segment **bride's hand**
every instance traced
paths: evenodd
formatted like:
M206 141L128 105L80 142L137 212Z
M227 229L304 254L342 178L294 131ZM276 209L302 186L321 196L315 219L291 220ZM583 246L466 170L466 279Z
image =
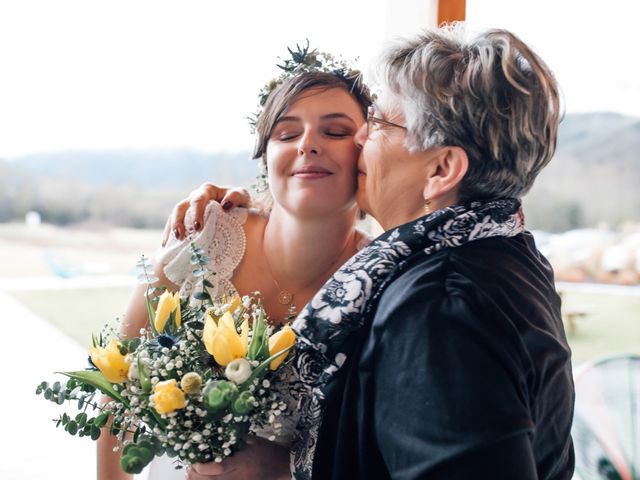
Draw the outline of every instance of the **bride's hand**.
M207 205L212 200L221 203L225 210L229 210L235 206L249 206L251 199L250 195L247 189L240 187L234 188L217 186L210 183L204 183L176 205L173 209L165 225L163 237L162 246L166 245L172 231L179 240L184 239L186 228L184 221L186 212L192 207L194 211L194 225L195 230L200 230L203 224L204 212Z
M289 449L270 441L257 437L251 437L243 449L219 463L196 464L188 468L187 480L243 480L250 479L273 480L291 480L289 465Z

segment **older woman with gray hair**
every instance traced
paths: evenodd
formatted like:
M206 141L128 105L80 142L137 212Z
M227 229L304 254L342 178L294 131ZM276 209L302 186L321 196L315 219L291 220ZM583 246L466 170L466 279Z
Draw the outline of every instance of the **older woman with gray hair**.
M525 230L520 200L554 152L560 116L558 86L547 65L524 43L509 31L492 30L467 40L459 25L427 32L392 45L380 59L377 79L382 91L355 140L362 149L358 165L358 205L378 220L385 232L341 266L293 323L299 335L297 370L306 391L301 404L300 438L293 452L294 479L469 479L569 480L572 476L574 458L570 434L574 397L569 348L566 341L551 267L536 249L532 235Z

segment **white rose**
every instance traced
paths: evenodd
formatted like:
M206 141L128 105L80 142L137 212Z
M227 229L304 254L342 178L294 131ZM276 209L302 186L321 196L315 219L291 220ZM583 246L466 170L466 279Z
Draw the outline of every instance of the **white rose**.
M239 385L243 383L248 380L251 375L252 371L251 366L247 360L243 358L232 360L228 365L225 370L225 376L231 381Z

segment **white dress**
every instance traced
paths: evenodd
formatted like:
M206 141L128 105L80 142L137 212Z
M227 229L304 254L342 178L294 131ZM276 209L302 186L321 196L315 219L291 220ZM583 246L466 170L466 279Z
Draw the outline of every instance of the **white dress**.
M212 259L208 267L213 275L207 278L213 286L207 288L213 299L223 295L236 294L237 290L231 282L232 275L245 254L246 238L243 227L249 212L242 208L236 208L226 213L217 202L211 202L206 208L203 228L198 232L191 231L183 241L177 241L174 236L156 255L156 261L162 263L164 273L171 282L179 286L181 296L191 296L198 285L199 279L191 274L195 267L191 263L192 243L203 249L205 255ZM279 444L290 445L292 441L298 419L297 408L297 395L289 390L296 383L293 377L293 369L284 363L280 374L286 378L281 384L286 390L281 393L288 403L289 412L281 421L282 429L276 440ZM173 460L167 457L155 458L149 467L148 480L170 480L185 479L185 470L175 470ZM193 215L188 210L184 225L193 225ZM265 438L274 435L272 431L265 429L257 434Z

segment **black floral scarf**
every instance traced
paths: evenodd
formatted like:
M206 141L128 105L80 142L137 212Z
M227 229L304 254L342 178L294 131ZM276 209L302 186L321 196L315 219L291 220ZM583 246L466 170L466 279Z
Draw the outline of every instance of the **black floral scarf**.
M300 392L299 407L301 415L297 433L298 439L292 447L292 472L295 480L309 480L312 475L313 457L322 420L324 392L336 373L346 361L352 335L371 322L380 296L388 284L402 272L410 259L417 255L428 255L446 248L453 248L472 241L493 237L512 237L524 231L524 218L519 199L502 199L488 202L473 202L468 205L458 205L442 209L384 233L355 255L330 278L294 322L293 327L298 336L296 359L297 387Z

